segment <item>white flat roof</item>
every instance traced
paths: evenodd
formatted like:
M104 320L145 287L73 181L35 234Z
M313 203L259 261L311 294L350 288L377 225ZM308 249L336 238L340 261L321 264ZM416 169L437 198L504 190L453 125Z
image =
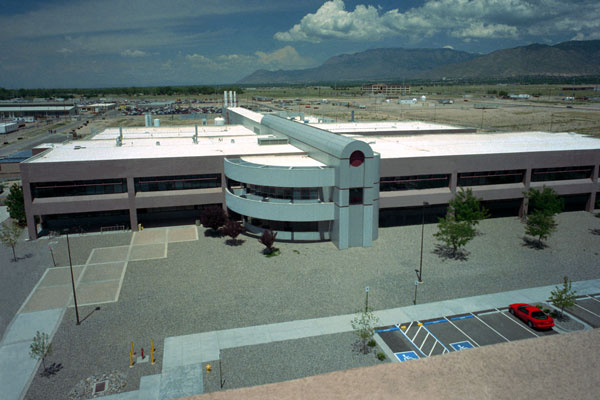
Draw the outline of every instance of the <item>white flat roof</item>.
M170 138L182 138L186 137L191 138L195 133L195 126L167 126L163 127L122 127L123 137L127 139ZM198 125L198 137L215 137L238 136L257 136L254 132L241 125L229 125L225 126L205 125ZM119 128L111 127L93 136L92 140L102 140L111 139L115 140L119 135Z
M273 166L294 167L326 167L326 165L304 154L302 155L264 155L242 156L241 159L250 163Z
M356 122L334 123L325 123L311 124L309 125L336 133L368 132L387 131L385 132L394 131L400 133L405 132L445 130L461 130L465 128L449 125L432 123L417 121L391 121L389 122Z
M346 136L368 143L374 151L380 153L381 158L402 158L486 154L581 150L600 150L600 139L575 133L523 132L513 132L509 133L499 133L431 134L399 136L370 136L350 135Z
M198 143L194 144L191 137L185 138L176 138L124 139L122 146L116 146L116 140L84 140L59 144L49 144L52 150L40 154L27 161L31 163L88 161L112 160L184 157L231 156L250 155L279 154L304 154L305 152L289 144L281 145L259 145L256 136L237 136L235 137L219 138L215 137L207 138L199 138Z
M116 103L95 103L93 104L87 104L79 105L79 107L107 107L116 105Z
M11 106L7 107L3 106L0 106L0 111L8 112L15 111L52 111L71 110L76 107L72 105L66 106L30 106L32 107L24 106Z

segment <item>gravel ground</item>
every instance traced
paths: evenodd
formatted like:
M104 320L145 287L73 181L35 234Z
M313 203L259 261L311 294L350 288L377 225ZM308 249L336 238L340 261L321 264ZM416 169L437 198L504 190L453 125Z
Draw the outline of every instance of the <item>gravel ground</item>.
M420 225L379 229L380 236L372 248L355 248L339 251L329 242L304 244L292 243L276 243L281 250L281 256L266 258L261 254L262 246L255 239L247 237L241 246L226 246L224 238L205 237L201 228L199 241L169 244L168 259L129 262L118 303L104 304L79 326L75 326L73 309L68 310L54 340L54 354L49 361L63 363L64 369L50 379L36 377L28 393L28 399L62 398L81 380L89 376L117 370L127 375L127 391L139 387L139 376L160 373L164 338L193 333L352 313L364 305L364 286L370 286L369 304L377 310L412 305L415 271L419 264ZM418 302L422 303L559 283L566 274L573 281L599 278L600 236L591 234L589 230L600 227L600 219L585 211L558 215L558 230L547 242L548 248L536 250L523 246L523 226L517 218L501 218L482 221L479 227L481 234L465 247L470 253L465 261L443 259L433 253L436 243L432 235L436 230L436 225L426 225L423 261L423 284L419 286ZM156 365L141 364L129 370L128 345L133 339L136 350L143 346L148 352L151 336L158 350ZM94 307L86 307L79 312L85 317ZM83 249L87 238L82 237L79 246ZM90 241L98 240L96 235Z
M48 250L46 241L24 241L26 233L24 232L21 237L21 241L16 246L17 262L14 262L12 249L1 244L0 245L0 339L5 331L15 314L24 302L31 291L43 274L46 268L52 266L52 260Z
M360 353L356 347L357 337L353 332L341 333L258 345L227 349L221 352L221 363L224 382L223 390L260 385L306 377L336 371L381 364L376 357L379 347L374 347L369 354ZM213 369L209 374L204 367L204 384L205 392L221 391L219 380L219 360L209 362Z

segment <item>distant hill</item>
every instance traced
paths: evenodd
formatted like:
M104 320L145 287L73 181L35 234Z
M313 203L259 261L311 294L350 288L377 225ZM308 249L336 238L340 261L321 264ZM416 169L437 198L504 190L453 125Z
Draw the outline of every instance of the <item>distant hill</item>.
M470 78L503 78L523 76L571 76L600 75L600 40L592 41L574 41L564 42L553 46L537 44L495 51L485 55L474 54L450 49L414 49L392 48L375 49L357 53L334 56L318 67L299 70L280 70L276 71L258 70L237 82L243 84L294 83L304 83L334 81L363 81L415 79Z

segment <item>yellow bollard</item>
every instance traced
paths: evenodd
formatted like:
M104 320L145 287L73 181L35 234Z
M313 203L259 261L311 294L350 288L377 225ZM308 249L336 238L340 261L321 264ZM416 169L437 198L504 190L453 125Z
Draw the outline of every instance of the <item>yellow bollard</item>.
M207 364L205 368L206 368L206 372L211 372L212 368L210 364Z
M151 361L153 365L155 363L155 359L154 354L155 350L153 340L151 337Z
M130 368L134 367L133 366L133 355L130 351L129 356L130 354Z

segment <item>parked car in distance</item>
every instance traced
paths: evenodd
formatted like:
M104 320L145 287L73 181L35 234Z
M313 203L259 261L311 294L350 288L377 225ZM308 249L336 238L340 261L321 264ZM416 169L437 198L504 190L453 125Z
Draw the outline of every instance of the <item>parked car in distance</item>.
M517 303L509 305L509 312L517 317L527 323L530 328L543 329L550 329L554 326L554 322L552 318L537 307L524 303Z

